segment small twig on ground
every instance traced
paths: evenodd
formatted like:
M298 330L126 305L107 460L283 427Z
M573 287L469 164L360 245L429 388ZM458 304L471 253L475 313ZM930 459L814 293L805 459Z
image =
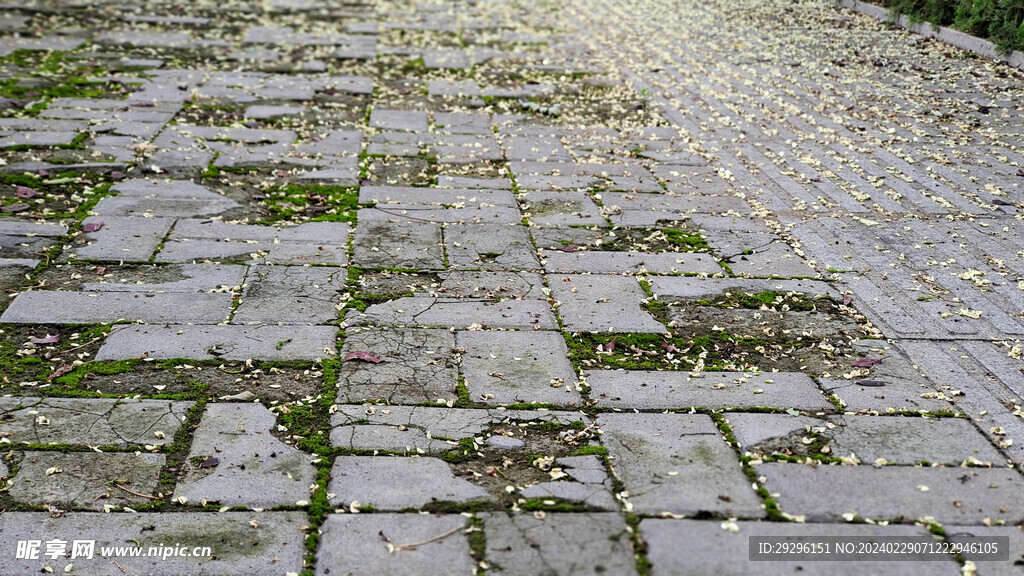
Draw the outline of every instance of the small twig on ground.
M141 497L154 500L160 500L161 498L156 496L150 495L145 494L134 491L120 484L115 483L116 487L130 494Z

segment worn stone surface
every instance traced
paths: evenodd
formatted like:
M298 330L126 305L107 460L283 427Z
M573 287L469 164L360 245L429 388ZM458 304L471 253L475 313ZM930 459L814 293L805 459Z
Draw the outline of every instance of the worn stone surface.
M196 505L202 500L228 506L270 507L278 505L290 505L309 500L309 485L317 475L309 456L282 442L269 433L276 425L274 414L260 404L209 404L194 434L189 457L183 467L183 476L175 488L174 498L184 497Z
M456 344L465 350L462 354L462 372L471 399L493 404L528 403L550 403L558 405L578 405L581 400L576 388L576 376L567 358L568 352L563 336L557 332L515 332L465 331L457 333Z
M553 295L559 302L558 311L563 320L565 328L570 331L664 333L668 330L641 307L641 302L646 296L635 278L619 276L579 275L556 275L548 278Z
M97 360L116 360L130 358L175 358L243 360L254 358L273 360L312 360L329 356L335 352L336 328L328 326L295 327L291 326L199 326L167 324L163 325L143 326L130 325L113 330L96 356Z
M20 397L22 398L0 398L0 437L14 443L43 444L64 444L125 447L129 446L160 445L171 443L193 403L189 401L177 401L138 399L113 400L109 399Z
M88 293L53 291L31 291L19 295L0 318L2 322L65 324L110 323L120 321L159 323L174 322L205 324L214 324L226 320L232 298L226 294L122 293L114 292Z
M747 481L735 456L709 417L702 415L609 413L598 416L598 423L604 433L603 437L613 461L615 473L624 484L634 511L646 514L669 512L677 514L718 513L733 516L759 517L765 515L760 503Z
M755 374L736 372L705 372L695 375L686 372L597 370L586 372L586 379L592 390L591 397L603 406L639 408L644 409L690 407L716 408L755 407L794 408L808 410L824 410L832 407L809 377L799 373L767 373Z
M645 271L657 274L719 274L723 272L722 268L710 255L698 253L683 253L671 252L654 254L638 252L612 252L590 251L566 253L557 251L545 253L545 269L552 273L578 273L585 272L611 274L633 273Z
M335 459L328 490L335 496L331 504L337 506L350 506L353 502L382 511L399 511L410 507L417 508L436 502L468 502L489 499L486 491L465 479L457 477L443 460L429 457L342 456Z
M161 454L106 453L98 454L93 452L67 453L45 451L27 451L22 454L20 469L8 491L18 503L35 506L54 506L61 508L104 510L104 506L112 506L116 509L149 503L150 499L131 494L124 489L152 496L165 462L165 456Z
M753 562L749 560L749 538L754 537L864 537L880 543L891 537L930 537L923 527L898 525L878 526L859 524L810 524L759 522L737 522L736 531L724 530L721 522L716 520L653 519L641 520L640 529L648 546L648 558L653 563L653 574L679 576L695 576L699 574L718 574L732 576L748 574L755 568L758 574L779 576L797 573L823 573L853 576L876 571L879 567L879 561L830 561L826 560L804 561L788 561L783 558L777 560ZM892 561L883 563L887 573L910 576L919 573L923 565L921 561ZM959 572L959 566L952 557L927 561L927 570L931 573L953 576Z
M241 301L232 318L234 324L322 324L338 318L337 306L340 301L340 293L347 279L347 269L330 267L264 266L254 266L249 269L246 279L247 286L243 292Z
M188 573L205 576L258 574L267 576L285 571L301 571L305 552L304 535L300 527L306 523L306 515L297 511L280 512L233 512L215 515L207 513L145 514L100 514L80 512L68 512L56 519L47 513L29 512L7 512L0 528L0 542L7 548L16 547L18 541L59 539L68 543L66 552L71 553L73 540L94 540L94 556L71 559L62 554L55 558L45 556L46 548L43 544L38 558L15 559L13 553L5 565L5 570L25 574L39 571L41 566L50 566L54 572L62 571L70 563L82 571L107 572L118 571L115 561L127 572L172 576ZM132 546L125 538L136 538L144 553L139 556L120 555L100 556L102 548ZM178 543L188 548L189 556L164 556L162 546L173 548ZM211 556L192 556L195 547L209 547Z
M456 362L452 356L455 345L455 335L445 330L371 328L350 331L340 352L343 359L353 352L368 352L383 361L378 363L355 360L343 362L338 372L339 401L352 402L373 399L382 399L397 403L417 403L455 400L458 372Z
M839 521L845 513L853 513L863 518L901 518L914 519L930 516L940 523L980 524L986 519L1019 522L1024 515L1020 505L1024 487L1017 475L1005 469L965 468L870 467L821 466L815 467L791 463L769 462L755 466L757 473L767 478L766 487L773 493L779 493L777 500L782 511L795 515L803 515L810 521Z
M460 515L426 515L381 513L369 515L329 515L321 528L323 545L318 549L316 574L323 576L330 574L392 574L398 576L442 576L454 573L471 573L474 565L467 538L459 527L469 527L468 519ZM432 541L417 547L392 553L388 546L399 546L427 541ZM446 538L432 539L456 529L454 534Z
M510 574L547 574L556 575L585 574L589 575L606 574L632 575L637 573L629 534L622 516L614 513L551 514L537 519L530 515L510 515L490 513L484 516L485 531L489 538L486 556L502 572Z
M512 329L551 330L557 328L557 323L547 302L534 300L486 301L464 301L448 299L405 297L369 307L356 321L401 326L448 326L456 328L469 328L474 325L490 329Z

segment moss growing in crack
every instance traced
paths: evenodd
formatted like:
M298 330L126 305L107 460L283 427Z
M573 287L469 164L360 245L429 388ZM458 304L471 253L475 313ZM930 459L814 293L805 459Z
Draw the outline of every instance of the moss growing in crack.
M584 505L560 501L554 497L549 498L530 498L518 503L518 507L522 510L528 512L542 511L549 512L563 512L568 513L589 511L590 507Z
M608 456L607 448L603 446L585 446L574 451L568 454L568 456L583 456L592 455L604 457Z
M646 543L643 539L639 527L641 519L638 515L631 513L627 513L625 518L631 537L638 576L650 576L652 569L652 564L647 557L647 547Z
M710 251L710 247L706 240L698 233L691 233L681 229L675 228L662 228L661 230L665 235L668 243L673 246L690 251Z
M826 296L812 298L804 294L790 292L764 291L756 293L730 291L724 294L708 299L702 299L695 302L697 305L730 308L760 309L761 307L785 309L793 311L818 311L828 313L834 312L837 306L830 297Z

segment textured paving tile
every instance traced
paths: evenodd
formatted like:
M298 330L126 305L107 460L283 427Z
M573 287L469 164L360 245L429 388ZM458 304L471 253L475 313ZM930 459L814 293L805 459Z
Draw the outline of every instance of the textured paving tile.
M561 468L573 481L562 481L542 482L528 487L520 491L520 495L525 498L538 498L542 500L553 500L576 503L604 510L618 511L620 507L619 503L612 495L613 486L601 458L596 456L571 456L556 459L554 465Z
M214 324L226 320L232 298L227 294L189 294L161 293L145 294L112 292L90 293L55 291L32 291L20 294L0 318L2 322L57 324L75 324L108 323L120 321L161 323L176 322L203 324Z
M341 351L342 359L355 352L368 352L381 359L381 363L369 363L356 360L343 362L339 370L339 401L354 402L378 398L397 403L417 403L455 400L458 369L452 354L455 347L455 336L446 330L370 328L372 329L350 330Z
M184 497L195 504L205 500L227 506L271 507L278 505L290 505L309 500L309 484L315 480L316 472L309 455L285 444L269 433L276 427L276 417L268 409L258 404L209 404L195 432L187 461L183 466L184 475L175 488L174 498Z
M380 222L360 222L355 229L353 264L370 267L379 266L424 269L444 269L444 253L440 225L431 223L408 222L402 223Z
M838 521L845 513L854 513L863 518L890 518L901 517L912 519L930 516L940 523L981 524L986 518L1018 523L1024 514L1020 504L1024 491L1024 486L1017 475L1007 470L979 468L947 468L885 467L877 469L867 465L854 467L840 466L823 466L815 467L790 463L764 463L755 466L756 473L767 478L766 486L770 492L779 494L777 500L782 511L795 515L804 515L810 521Z
M641 301L647 297L635 278L620 276L586 275L553 275L548 278L552 294L559 301L558 312L563 320L565 328L570 331L611 332L633 332L664 333L668 330L641 307Z
M104 506L129 507L150 503L149 499L134 495L118 487L118 485L138 493L153 495L166 458L163 454L99 453L92 452L73 453L25 451L18 472L9 488L9 493L18 503L35 506L104 510Z
M579 405L581 398L576 389L576 376L568 359L568 350L562 335L557 332L515 332L465 331L457 333L456 344L465 350L462 354L462 372L471 400L494 404L529 403L552 403L558 405Z
M347 269L330 267L264 266L254 266L249 268L241 303L235 311L232 322L236 324L269 324L274 323L307 325L322 324L338 318L337 306L340 301L340 293L347 279Z
M874 526L859 524L807 524L760 522L736 522L737 531L724 530L721 521L707 520L643 519L640 524L640 529L648 546L648 557L653 566L652 573L657 575L694 576L701 574L715 574L737 576L753 573L779 576L802 572L823 573L851 576L874 572L881 565L876 561L788 561L784 559L753 562L749 560L749 538L756 537L856 537L873 538L880 543L891 537L929 537L922 527L893 525L887 526ZM923 563L911 562L885 562L886 573L909 576L920 573ZM927 570L931 573L953 576L959 572L959 565L951 558L927 562Z
M607 574L637 575L630 537L622 515L612 513L549 514L542 518L536 518L530 515L510 515L491 513L484 516L485 533L489 539L485 557L502 572L512 574L588 575Z
M0 437L13 443L48 444L66 444L120 447L170 444L194 402L141 399L37 398L22 397L18 398L0 398Z
M282 512L179 513L171 514L103 514L70 512L53 519L49 513L27 512L7 512L0 528L0 542L6 548L15 549L18 541L37 540L41 542L38 558L8 559L5 568L13 573L27 574L39 571L41 566L50 566L54 572L62 571L69 563L84 573L121 573L117 565L129 573L144 573L162 576L179 576L187 573L205 576L222 575L268 575L301 571L305 552L305 537L300 527L307 523L307 516L300 512ZM61 552L56 559L46 556L45 541L56 540L64 541L69 555L75 540L94 541L94 557L81 556L72 560ZM137 539L143 550L140 556L120 555L108 549L108 556L100 556L104 548L136 546L125 542L126 537ZM190 556L173 555L177 544L186 547ZM194 557L202 552L194 547L210 547L210 556ZM163 558L167 546L171 552Z
M741 470L738 460L709 417L702 415L612 413L599 415L598 421L616 473L630 495L628 499L635 512L646 514L669 512L677 514L718 513L730 516L760 517L764 515L761 503Z
M457 224L448 226L445 230L445 245L450 267L458 269L515 270L539 270L539 263L527 230L523 226L505 225L491 225Z
M348 507L354 502L383 511L399 511L410 507L419 508L427 504L438 502L456 502L460 503L490 499L485 490L463 478L456 477L449 465L442 460L428 457L354 456L341 456L335 459L328 488L328 492L335 495L331 505Z
M475 302L444 299L406 297L368 307L364 314L366 322L403 326L442 326L466 329L477 324L489 329L512 329L551 330L557 328L557 324L547 302L534 300L486 301Z
M384 407L338 404L331 418L331 442L333 446L363 450L385 450L414 453L421 450L429 454L437 454L453 448L459 439L478 436L494 424L507 420L514 420L522 422L553 422L563 424L581 420L581 416L574 412L490 409L459 409L440 407L412 406L388 406Z
M445 576L455 573L469 574L473 571L474 564L467 539L459 527L469 527L467 518L460 515L383 514L365 515L329 515L322 526L321 545L318 550L316 572L318 576L333 574L387 574L397 576ZM400 546L427 541L432 541L422 545L392 553L387 545ZM438 539L434 538L453 531L452 535Z
M330 326L312 326L298 328L294 326L199 326L166 324L161 326L128 326L112 331L96 356L96 360L117 360L129 358L173 358L243 360L254 358L270 360L311 360L327 357L334 353L337 329Z
M554 251L544 253L545 262L544 267L549 273L579 273L588 272L598 274L613 274L634 273L646 270L655 274L723 274L724 270L710 255L699 253L684 253L668 252L664 253L626 252L581 251L569 253Z
M785 372L753 374L741 372L703 372L696 376L684 371L594 370L586 372L586 380L592 389L591 398L597 400L599 405L608 407L649 409L686 407L723 408L738 407L742 408L761 407L790 408L809 410L826 410L832 407L809 377L803 374Z

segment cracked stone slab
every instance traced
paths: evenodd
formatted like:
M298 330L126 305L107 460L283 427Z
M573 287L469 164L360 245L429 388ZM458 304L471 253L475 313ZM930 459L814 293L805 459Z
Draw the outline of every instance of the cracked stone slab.
M462 354L462 371L471 400L493 404L540 403L574 406L582 401L576 389L577 378L568 359L568 349L560 332L514 332L464 331L456 334L456 344L466 350Z
M5 562L4 568L14 574L39 573L41 565L48 565L55 574L71 563L82 573L122 573L112 564L115 560L126 573L159 576L179 576L183 574L198 576L269 576L301 571L306 552L303 525L308 524L308 516L300 511L281 512L255 512L148 514L104 514L68 512L56 519L46 512L6 512L0 527L0 544L6 549L14 549L20 540L61 540L69 543L81 539L94 540L96 554L105 546L126 546L126 538L136 538L145 553L139 556L95 557L91 560L84 557L51 559L45 556L45 544L41 546L39 559L15 559L13 554ZM190 552L194 546L210 546L212 556L198 557L146 555L150 547L170 546L177 544L188 547Z
M164 267L164 270L174 269L183 279L157 283L138 281L134 283L124 282L90 282L82 284L82 292L148 292L193 293L220 291L230 288L241 286L248 270L247 266L231 265L184 264Z
M240 239L218 240L184 238L173 233L155 259L159 262L184 262L234 260L242 260L254 263L296 265L317 264L343 266L348 266L348 256L346 243L269 241L265 240L249 241Z
M635 273L644 270L656 274L723 274L724 270L711 255L702 253L676 252L652 253L629 251L588 251L571 252L547 251L543 253L545 269L551 273L581 273L588 272L596 274L622 274Z
M333 446L364 450L386 450L413 453L421 450L429 454L437 454L457 446L457 440L476 436L484 432L490 425L507 420L522 422L552 422L566 424L583 419L579 413L555 411L546 411L490 409L458 409L442 407L407 406L368 406L339 404L332 416L331 442Z
M112 331L96 356L96 360L117 360L133 358L146 358L171 359L175 358L241 360L258 358L262 360L318 360L334 354L337 330L334 326L272 326L196 325L167 324L158 326L126 326Z
M663 512L686 514L710 512L731 516L761 517L765 515L761 502L752 489L735 454L722 438L721 433L708 416L695 414L662 414L610 413L597 417L604 441L614 462L615 473L624 484L634 511L643 514L659 514Z
M534 300L472 301L415 297L405 297L368 307L356 320L366 323L407 326L450 327L465 329L477 325L492 329L511 329L552 330L557 329L557 322L546 301Z
M83 221L83 226L102 225L99 229L92 232L85 232L81 235L88 241L87 246L75 247L73 256L83 259L117 261L148 261L156 251L174 223L173 218L115 217L104 217L90 216Z
M562 317L565 328L570 331L668 333L667 328L641 307L641 303L647 296L635 278L624 276L592 275L555 275L548 278L552 294L559 302L558 313Z
M353 243L353 264L369 267L392 267L426 269L440 269L445 267L441 229L439 224L431 223L409 222L396 223L390 222L370 222L360 221L356 227Z
M182 466L184 475L175 488L174 498L185 497L194 504L203 499L229 506L268 507L278 505L290 505L309 500L309 485L315 480L316 472L309 455L281 442L269 432L276 427L276 416L261 404L222 403L206 405L206 410L194 435L188 459ZM206 468L196 464L195 460L211 462L214 457L220 462Z
M557 459L554 464L576 481L558 481L537 483L520 491L520 495L525 498L555 499L570 502L574 502L602 510L616 511L620 510L620 504L612 495L613 486L601 458L597 456L571 456Z
M731 278L658 277L649 277L652 292L659 297L673 297L689 299L700 299L729 292L755 294L768 291L801 294L811 298L828 296L841 301L841 296L837 290L825 282L813 280L775 280Z
M550 192L532 191L522 195L524 201L523 208L533 225L550 226L569 226L573 225L604 226L606 222L599 209L586 192Z
M914 537L931 539L930 534L920 526L894 525L882 526L862 524L812 524L740 521L735 523L739 531L724 530L720 520L659 519L642 519L640 529L648 546L647 556L654 567L653 574L661 576L696 576L706 574L725 576L746 576L755 570L758 575L775 576L788 576L805 571L820 574L855 576L877 572L882 564L876 561L793 561L777 560L752 563L749 559L749 542L751 537L859 537L876 538L880 543L891 537ZM923 563L910 561L884 563L884 573L896 576L914 576L921 573ZM927 562L929 574L956 576L961 566L950 556L945 558Z
M416 514L377 513L364 515L330 514L321 527L320 545L317 554L316 576L347 574L377 574L393 576L446 576L472 573L476 564L470 554L469 542L460 527L469 528L468 519L460 515L422 515ZM428 541L422 545L392 553L388 545L398 546ZM436 538L453 530L457 532L445 538Z
M690 407L719 408L751 408L755 407L792 408L807 410L829 410L833 408L807 375L795 372L750 373L746 372L702 372L695 376L685 371L591 370L586 373L586 379L592 390L591 397L605 407L648 409Z
M194 402L139 399L94 399L13 397L0 399L0 438L15 443L46 444L68 444L100 446L117 446L164 445L171 442Z
M210 324L225 321L231 305L231 296L227 294L136 293L114 292L89 293L64 291L31 291L19 294L0 318L0 322L52 324L76 324L109 323L120 321L160 323L173 322Z
M770 244L767 248L758 249L754 254L734 256L728 260L729 265L734 274L747 276L812 277L819 276L818 272L812 268L805 260L796 255L788 245L780 242Z
M494 225L456 224L447 226L444 233L445 244L450 267L461 269L512 270L533 270L541 267L526 228L516 225Z
M980 524L987 519L1018 523L1024 519L1024 485L1016 471L1005 469L885 466L877 469L871 466L823 466L813 467L795 463L767 462L754 466L758 474L767 478L766 487L770 492L780 494L776 499L782 511L794 515L805 515L808 521L840 522L844 513L854 513L863 518L887 519L899 517L914 519L929 516L942 524Z
M128 180L112 187L113 191L120 192L122 196L102 198L93 209L100 217L123 217L153 215L166 218L188 218L218 214L241 206L237 202L210 191L204 187L189 181L167 181Z
M543 277L539 274L530 272L480 271L453 271L443 275L443 280L435 293L450 297L490 299L497 297L505 297L513 299L528 299L537 300L547 298L543 292Z
M342 363L339 369L339 402L352 402L381 398L393 403L437 402L440 398L447 402L455 401L458 372L452 353L455 346L455 336L446 330L369 328L357 331L350 330L341 351L341 357L356 351L366 351L383 360L379 363L368 363L355 360Z
M164 454L152 454L76 452L63 453L54 451L26 451L17 474L9 489L10 495L19 503L34 506L47 506L68 507L103 510L105 505L121 507L150 503L149 499L133 495L114 486L118 484L136 492L152 495L158 484L159 477L165 462Z
M347 279L347 269L330 267L266 266L252 266L249 270L241 302L232 319L233 324L265 324L273 323L305 325L322 324L338 318L337 304Z
M383 186L362 186L359 193L359 203L381 203L388 209L392 204L401 206L408 209L414 209L413 205L418 204L426 206L435 205L497 205L511 207L517 207L516 199L510 190L487 190L448 188L430 188Z
M629 575L637 574L631 535L621 514L613 513L550 513L541 518L526 514L487 513L479 515L484 519L484 530L487 538L486 559L501 574L541 574L553 576L598 575L604 574Z
M426 457L358 456L340 456L335 459L327 492L336 495L330 502L335 506L342 505L347 507L353 502L385 511L397 511L409 508L419 508L430 503L445 502L465 503L492 499L485 490L463 478L455 476L447 463L437 458Z
M720 214L732 212L743 214L750 212L750 206L742 198L728 196L679 195L606 192L602 194L602 201L607 211L611 212L610 218L613 224L625 226L655 226L659 220L676 220L685 219L688 214L700 213L705 214Z
M454 208L418 205L378 205L372 208L358 210L357 217L360 222L427 222L441 224L464 225L512 225L521 221L521 215L518 209L506 206L492 206L487 204Z

